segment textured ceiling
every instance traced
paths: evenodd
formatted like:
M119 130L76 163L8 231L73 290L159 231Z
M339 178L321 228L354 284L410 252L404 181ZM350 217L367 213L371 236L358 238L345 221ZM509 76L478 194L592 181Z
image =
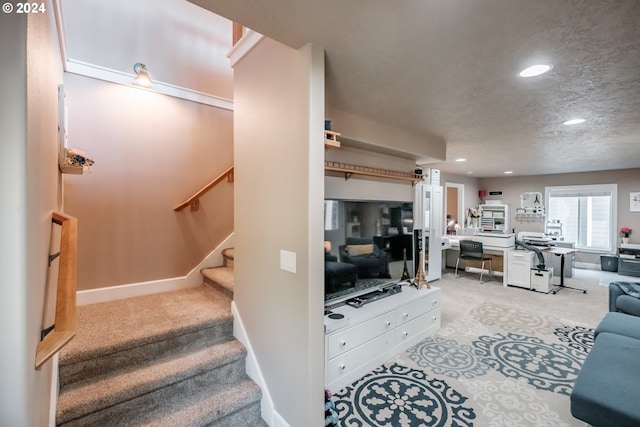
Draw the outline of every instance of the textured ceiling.
M326 50L327 102L334 108L353 113L424 136L436 135L447 141L447 161L431 165L446 172L482 177L502 175L505 170L513 170L515 176L640 167L640 2L636 0L403 0L397 1L317 0L194 0L196 4L295 48L311 42ZM524 80L516 74L528 65L541 62L554 65L548 74ZM588 122L572 127L561 124L573 117L584 117ZM458 157L467 158L465 163L453 162Z

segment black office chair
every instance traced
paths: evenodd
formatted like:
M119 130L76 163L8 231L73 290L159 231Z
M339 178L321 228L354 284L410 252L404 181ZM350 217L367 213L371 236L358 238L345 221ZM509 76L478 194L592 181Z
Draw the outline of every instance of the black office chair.
M480 282L482 283L485 261L489 261L489 274L491 274L492 268L492 258L484 256L482 243L480 242L469 240L459 240L460 248L460 252L456 263L455 276L457 279L458 268L460 260L469 261L477 261L482 263L480 277Z

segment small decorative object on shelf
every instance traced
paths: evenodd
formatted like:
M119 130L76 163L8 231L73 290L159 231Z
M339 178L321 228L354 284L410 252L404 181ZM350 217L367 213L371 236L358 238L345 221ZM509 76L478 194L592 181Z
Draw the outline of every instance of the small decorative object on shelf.
M481 219L483 215L483 211L480 207L477 207L473 208L469 208L468 211L468 215L467 215L469 219L468 222L469 227L474 228L479 228L480 226L480 217Z
M410 279L410 276L408 270L406 252L406 248L403 248L403 271L402 275L400 279L402 281L406 281Z
M341 144L339 140L336 138L340 136L340 133L331 131L330 130L326 130L324 131L325 135L325 150L327 150L333 148L340 148Z
M63 173L82 174L85 172L90 172L90 166L94 164L94 161L87 156L86 153L76 149L69 149L65 148L65 157L64 164L58 165Z
M413 284L417 289L421 289L425 285L428 289L432 289L428 282L425 275L424 266L424 256L422 251L419 251L419 257L418 255L419 263L418 270L415 279L413 280Z
M622 243L627 244L629 240L629 235L631 234L632 230L631 228L627 227L621 227L620 232L622 235Z

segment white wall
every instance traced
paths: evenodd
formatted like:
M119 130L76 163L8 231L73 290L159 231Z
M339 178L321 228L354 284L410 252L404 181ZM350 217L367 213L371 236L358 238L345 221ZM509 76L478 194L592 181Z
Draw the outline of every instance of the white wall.
M43 309L51 226L51 210L60 208L60 176L58 170L57 93L58 85L62 80L62 71L53 13L33 15L2 14L0 18L1 58L12 58L1 63L3 103L0 126L3 132L3 142L0 147L0 182L3 198L3 212L1 224L0 265L4 275L0 283L0 324L2 329L3 345L0 351L0 424L10 426L45 426L49 424L49 408L52 372L52 361L36 372L34 365L36 347L39 341ZM53 6L50 0L45 6L49 12Z
M3 211L0 223L0 268L2 272L0 283L0 328L3 338L3 344L0 353L0 425L27 426L27 355L26 306L27 302L26 275L26 142L27 113L26 98L26 55L27 21L25 15L1 14L0 22L0 57L12 59L0 61L0 70L3 77L0 81L0 89L2 93L2 113L0 117L0 127L3 141L0 145L0 192L3 198Z
M184 276L233 232L233 202L234 184L223 181L202 197L199 210L193 211L187 208L179 212L172 210L233 164L233 111L171 97L134 87L116 84L65 72L65 85L68 101L69 147L85 151L95 162L87 175L65 175L65 205L68 213L79 219L78 242L79 247L78 290L87 290Z
M298 51L265 38L234 66L235 78L235 207L235 300L274 403L276 412L291 426L323 426L324 351L323 314L323 186L324 58L322 50L307 45ZM280 250L296 253L296 274L280 269Z

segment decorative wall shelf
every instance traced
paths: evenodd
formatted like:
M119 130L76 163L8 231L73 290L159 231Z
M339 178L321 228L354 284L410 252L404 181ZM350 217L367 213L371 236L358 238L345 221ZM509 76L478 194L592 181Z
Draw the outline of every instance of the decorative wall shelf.
M327 130L324 131L325 135L325 150L331 149L334 148L340 148L341 144L337 139L338 136L340 136L340 133L335 132Z
M82 166L65 166L59 165L59 168L62 173L69 174L76 174L80 175L84 174L85 168Z
M402 172L383 169L331 161L325 161L325 171L344 173L345 180L349 179L352 175L359 175L384 178L388 179L408 181L412 183L412 185L423 180L423 175L421 174Z
M546 214L542 213L517 213L516 212L515 217L519 219L544 219Z

